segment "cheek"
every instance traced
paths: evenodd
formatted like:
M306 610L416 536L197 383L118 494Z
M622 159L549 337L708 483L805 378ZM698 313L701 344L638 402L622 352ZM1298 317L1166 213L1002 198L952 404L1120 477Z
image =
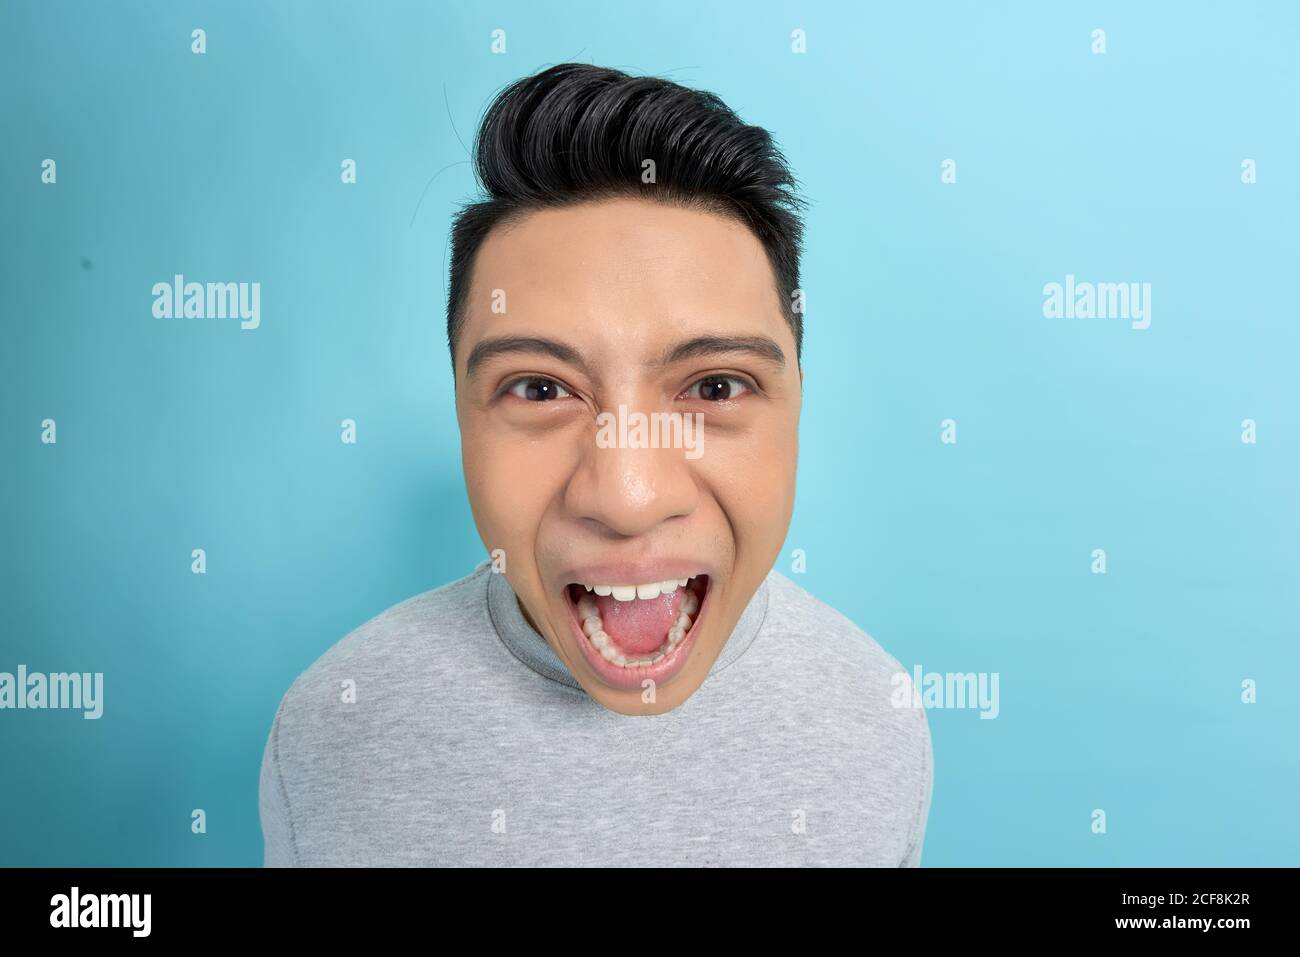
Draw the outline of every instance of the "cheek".
M775 428L715 443L711 450L716 455L705 454L702 460L706 479L727 522L735 530L736 548L761 563L784 542L794 504L797 457L797 429L792 426L789 431Z
M710 478L720 497L735 505L742 513L767 509L793 495L793 482L797 460L797 430L793 425L788 429L775 423L770 427L729 435L720 435L713 438L711 446L706 432L705 452L700 461L699 469Z
M481 535L499 544L488 546L510 549L511 545L526 545L530 551L548 507L563 488L563 457L546 442L541 441L463 433L462 456L468 496Z

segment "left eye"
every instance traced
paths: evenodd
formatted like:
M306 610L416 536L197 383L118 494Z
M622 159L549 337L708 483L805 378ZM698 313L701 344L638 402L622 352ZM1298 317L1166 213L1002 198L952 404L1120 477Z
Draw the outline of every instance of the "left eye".
M531 377L518 380L510 385L508 389L509 393L525 400L537 402L543 402L571 396L569 392L559 383L554 380L542 377Z
M687 397L716 402L732 400L750 390L749 385L742 379L732 376L709 376L694 383L685 393Z

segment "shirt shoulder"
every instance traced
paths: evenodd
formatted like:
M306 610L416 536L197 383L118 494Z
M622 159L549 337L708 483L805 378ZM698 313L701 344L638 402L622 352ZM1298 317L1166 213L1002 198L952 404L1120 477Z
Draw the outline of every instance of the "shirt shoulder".
M905 866L918 866L933 790L933 747L927 714L912 690L911 673L869 633L851 619L774 569L769 575L769 603L762 631L763 650L756 663L780 678L780 697L786 701L784 719L815 723L831 736L846 756L845 773L855 774L864 788L885 780L899 811L897 824L908 834L900 861Z
M330 646L296 678L282 698L280 713L297 715L312 708L313 703L328 702L331 707L346 690L344 682L351 682L359 695L366 684L372 692L382 686L387 693L397 690L390 686L418 666L426 670L440 659L447 645L463 635L491 627L486 604L487 577L491 563L484 562L463 578L396 603L360 625Z
M769 574L769 605L764 626L764 634L789 643L791 653L807 652L816 660L828 660L840 668L848 681L855 682L885 680L887 686L901 680L894 677L908 672L875 638L846 616L776 570Z
M259 791L266 866L293 865L302 860L300 816L329 808L328 796L350 777L348 764L356 754L383 753L415 730L414 723L426 711L429 698L457 685L465 678L468 636L481 635L490 625L486 603L487 579L491 566L486 561L466 577L392 605L332 644L292 682L279 701L263 752Z

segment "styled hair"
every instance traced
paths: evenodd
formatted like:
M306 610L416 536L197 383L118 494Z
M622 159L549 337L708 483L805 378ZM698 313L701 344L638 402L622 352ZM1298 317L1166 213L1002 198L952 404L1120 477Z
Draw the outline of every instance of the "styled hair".
M485 114L475 139L473 165L486 199L464 205L452 220L446 335L454 364L476 253L494 226L504 226L532 211L627 195L729 216L749 227L765 248L786 319L792 329L799 357L802 349L802 309L795 310L794 292L798 287L805 201L796 194L796 183L768 130L744 123L718 96L653 77L635 77L613 69L567 62L514 82L497 96ZM655 183L642 183L643 162L654 160Z

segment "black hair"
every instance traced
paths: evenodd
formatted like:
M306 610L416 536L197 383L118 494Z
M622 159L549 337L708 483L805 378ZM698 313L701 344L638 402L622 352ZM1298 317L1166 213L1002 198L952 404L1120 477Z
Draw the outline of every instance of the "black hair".
M802 307L795 308L794 292L798 287L805 201L796 195L796 182L767 129L744 123L716 94L687 88L657 77L635 77L613 69L565 62L515 82L499 93L484 115L475 140L473 166L487 199L465 205L454 217L451 232L451 262L447 309L447 334L453 365L476 253L494 226L506 225L529 212L604 198L631 196L729 215L749 227L764 246L800 357L802 346ZM643 162L654 160L656 183L642 183Z

